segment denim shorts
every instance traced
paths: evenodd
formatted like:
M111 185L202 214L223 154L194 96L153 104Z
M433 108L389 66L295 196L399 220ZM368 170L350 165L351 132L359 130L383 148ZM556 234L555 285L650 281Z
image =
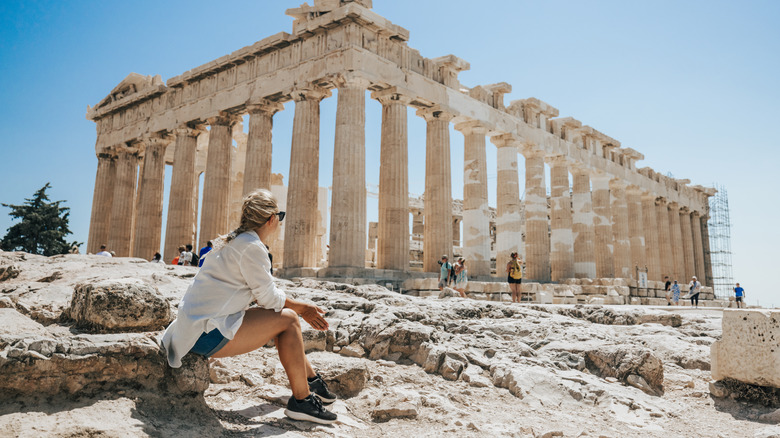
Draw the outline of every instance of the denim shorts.
M207 358L216 353L227 344L230 340L224 337L218 329L215 329L207 333L204 331L190 351L191 352L201 355Z

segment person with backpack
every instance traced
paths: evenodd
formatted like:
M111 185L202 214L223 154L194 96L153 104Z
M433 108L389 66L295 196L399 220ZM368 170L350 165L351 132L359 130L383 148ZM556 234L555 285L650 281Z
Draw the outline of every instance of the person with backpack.
M519 260L517 251L510 254L511 259L506 266L506 271L508 274L507 280L509 284L512 295L512 302L521 302L522 265L522 261Z
M440 266L440 279L438 285L440 292L445 287L449 286L451 280L453 276L453 266L448 261L448 257L446 254L441 257L441 260L437 262Z

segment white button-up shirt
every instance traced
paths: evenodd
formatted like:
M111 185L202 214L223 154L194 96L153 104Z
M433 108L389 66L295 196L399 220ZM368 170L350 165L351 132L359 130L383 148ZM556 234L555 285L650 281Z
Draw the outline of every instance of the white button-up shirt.
M170 324L163 335L162 344L166 350L170 366L176 368L180 367L182 357L188 353L203 333L217 328L226 339L232 339L242 323L245 311L253 300L261 307L279 312L283 309L286 298L285 293L276 287L270 274L271 264L266 247L254 231L248 231L239 235L219 250L213 250L186 292L179 305L177 318Z

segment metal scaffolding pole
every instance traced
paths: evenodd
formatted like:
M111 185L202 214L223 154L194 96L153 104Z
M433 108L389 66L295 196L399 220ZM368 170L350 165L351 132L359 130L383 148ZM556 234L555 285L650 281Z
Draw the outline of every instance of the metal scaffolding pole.
M732 268L731 233L730 216L727 191L723 186L715 185L717 192L710 200L710 216L708 222L710 245L710 255L712 267L713 287L716 298L727 299L731 295L734 285Z

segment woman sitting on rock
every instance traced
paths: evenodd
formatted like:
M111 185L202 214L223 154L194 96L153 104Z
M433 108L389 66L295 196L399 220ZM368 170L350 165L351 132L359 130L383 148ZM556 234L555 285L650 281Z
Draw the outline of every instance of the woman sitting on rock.
M316 330L328 330L328 323L323 317L324 310L316 306L287 298L284 292L277 288L270 273L271 263L264 243L277 229L286 214L278 209L276 199L268 190L258 189L244 197L239 228L215 242L215 248L209 255L209 262L203 265L180 302L177 318L167 327L162 340L171 367L181 367L182 357L188 353L217 358L239 355L258 349L273 339L281 362L287 374L292 391L285 413L289 418L327 424L335 422L338 416L323 407L322 402L331 403L336 399L305 355L299 315ZM248 308L252 301L256 301L259 307Z

